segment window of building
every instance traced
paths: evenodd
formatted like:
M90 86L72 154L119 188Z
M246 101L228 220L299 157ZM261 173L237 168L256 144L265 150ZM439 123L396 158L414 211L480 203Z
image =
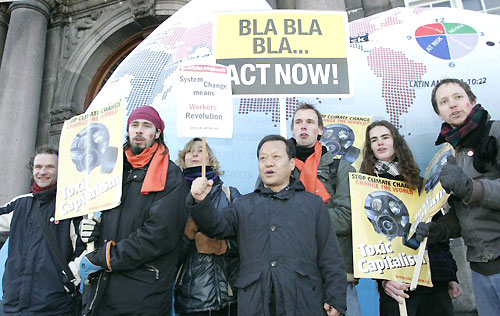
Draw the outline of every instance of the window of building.
M408 7L456 7L454 1L452 0L435 0L431 1L425 0L405 0L405 6Z
M496 14L500 14L500 0L405 0L405 7L446 7L461 8L476 11L480 11L485 13Z

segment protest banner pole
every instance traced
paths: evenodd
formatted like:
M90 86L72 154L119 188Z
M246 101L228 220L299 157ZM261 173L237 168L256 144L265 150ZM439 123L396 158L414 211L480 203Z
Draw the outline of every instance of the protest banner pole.
M206 150L206 137L203 137L202 140L202 174L202 178L206 179L206 158L205 160L206 154L205 156Z
M406 299L403 299L403 303L398 303L399 306L400 316L408 316L407 312L406 303Z
M412 291L416 289L422 265L427 243L427 238L425 238L421 243L419 247L419 250L416 262L415 268L410 287L411 292Z
M420 243L418 255L417 256L415 268L410 286L410 290L412 291L416 289L423 261L423 260L425 253L427 241L427 237ZM428 218L425 222L426 223L430 222L432 218Z
M88 253L93 252L95 249L95 242L93 241L86 244L88 248L86 248ZM87 214L87 219L92 219L92 217L93 217L95 213L89 213L91 214Z

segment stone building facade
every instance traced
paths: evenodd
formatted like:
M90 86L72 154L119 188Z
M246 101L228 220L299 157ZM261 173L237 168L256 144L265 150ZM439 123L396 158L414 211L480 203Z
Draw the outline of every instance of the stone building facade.
M30 184L29 171L25 168L27 157L31 156L36 146L44 144L57 145L63 121L83 112L121 60L161 23L190 0L18 0L10 2L0 2L0 135L9 135L3 151L10 154L0 156L0 165L8 166L5 179L17 179L0 185L0 203L5 203L11 198L26 191ZM267 0L273 8L286 9L306 9L347 10L351 20L380 12L404 4L404 0Z

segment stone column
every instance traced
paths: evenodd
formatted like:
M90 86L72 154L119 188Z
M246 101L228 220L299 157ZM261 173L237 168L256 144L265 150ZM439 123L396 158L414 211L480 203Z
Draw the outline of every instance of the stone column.
M9 18L8 19L7 11L8 5L6 4L0 4L0 66L1 68L2 53L3 55L4 46L7 33L8 22Z
M50 7L44 0L23 0L14 2L9 7L10 19L0 71L0 134L3 138L2 151L0 158L4 180L0 185L0 205L20 194L26 193L30 185L30 171L25 167L34 150L36 138L42 81L47 29Z

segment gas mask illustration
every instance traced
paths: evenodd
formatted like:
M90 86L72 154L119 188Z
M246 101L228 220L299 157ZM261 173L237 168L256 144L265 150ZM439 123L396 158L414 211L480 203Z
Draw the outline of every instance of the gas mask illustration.
M109 146L110 135L106 126L101 123L91 123L91 124L78 133L73 140L70 151L73 162L79 172L87 172L88 174L101 165L101 173L111 173L115 166L118 153L118 148Z
M438 163L434 165L429 174L427 181L425 185L425 189L426 193L430 192L437 184L439 181L439 176L442 169L447 162L447 157L453 154L452 150L451 150L444 152L440 158L439 157Z
M355 161L358 157L360 153L360 149L354 146L355 135L351 128L346 125L342 124L333 124L325 127L324 132L321 138L321 142L329 149L335 156L340 155L344 157L342 158L350 163Z
M388 239L390 241L398 236L405 237L410 226L409 219L409 213L406 207L402 201L391 193L383 191L376 191L369 194L365 201L365 208L367 217L373 225L374 229L377 233L385 235Z

